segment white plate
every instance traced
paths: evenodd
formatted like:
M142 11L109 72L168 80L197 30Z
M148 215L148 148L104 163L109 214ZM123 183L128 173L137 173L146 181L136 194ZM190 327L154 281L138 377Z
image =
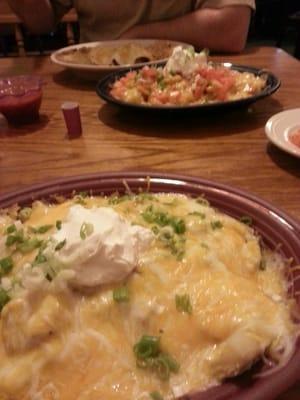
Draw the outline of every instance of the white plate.
M163 62L167 60L167 58L160 59L153 61L135 64L111 65L95 65L72 63L59 59L59 56L63 53L82 48L82 47L91 48L98 46L109 47L114 48L129 44L135 44L146 48L157 44L160 46L165 46L169 45L173 47L180 45L184 47L191 46L186 43L166 40L138 39L133 39L129 40L125 39L123 40L118 40L106 41L83 43L62 48L52 53L50 57L52 62L71 70L87 78L97 78L106 74L125 68L135 66L141 66L153 64L159 62Z
M290 140L290 136L296 131L300 130L300 108L296 108L298 109L293 109L284 111L276 114L268 120L265 127L265 131L267 136L272 143L277 146L281 149L295 156L300 158L300 148L292 143Z

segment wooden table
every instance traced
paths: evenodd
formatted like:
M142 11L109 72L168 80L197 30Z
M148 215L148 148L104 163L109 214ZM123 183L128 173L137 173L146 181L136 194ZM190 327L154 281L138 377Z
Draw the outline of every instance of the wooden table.
M281 79L282 85L279 91L271 97L259 102L249 108L212 116L194 115L183 116L143 115L131 113L106 104L97 97L94 90L94 84L88 83L53 64L45 57L4 59L0 59L0 76L7 75L32 73L41 75L45 83L40 122L30 126L17 128L8 127L4 121L0 121L0 193L20 188L33 183L60 177L101 171L140 170L183 173L233 185L257 195L286 211L294 218L300 218L300 160L289 155L269 144L264 132L264 125L270 116L285 109L300 107L300 63L283 51L275 48L250 48L241 55L227 56L226 60L236 63L269 69ZM83 130L83 135L78 140L67 140L66 131L60 108L62 102L69 100L80 102ZM300 398L300 386L281 398L287 400L295 400Z
M244 54L225 57L232 62L269 69L281 79L283 85L273 96L258 102L250 108L213 116L193 115L168 117L130 113L106 104L98 98L94 90L94 83L88 83L51 63L48 57L9 58L0 60L0 76L16 74L32 73L41 75L45 83L40 122L30 126L17 128L7 127L4 121L0 122L0 194L29 184L59 177L99 171L142 170L169 171L197 176L236 186L259 196L288 212L293 217L300 218L300 160L289 155L269 144L264 132L264 125L270 116L285 109L300 107L300 63L281 50L273 48L249 48ZM83 134L81 138L71 141L66 138L66 130L60 108L62 101L72 100L80 102L83 128Z

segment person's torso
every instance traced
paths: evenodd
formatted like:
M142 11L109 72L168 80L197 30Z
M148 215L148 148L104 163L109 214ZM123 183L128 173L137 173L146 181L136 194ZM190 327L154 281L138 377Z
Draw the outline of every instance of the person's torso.
M81 41L86 41L115 39L131 27L138 24L173 18L190 12L193 8L194 0L113 0L109 1L105 0L74 0L74 4L78 14L81 28Z

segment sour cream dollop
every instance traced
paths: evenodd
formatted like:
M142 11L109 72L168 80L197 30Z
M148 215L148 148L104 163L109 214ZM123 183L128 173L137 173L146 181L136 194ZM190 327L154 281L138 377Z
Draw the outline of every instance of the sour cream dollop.
M62 224L61 229L52 237L59 243L66 241L64 246L57 252L55 256L59 262L70 268L75 272L72 283L78 286L90 287L109 283L118 282L124 279L139 265L142 255L153 239L153 233L148 229L137 225L133 225L122 217L115 211L111 208L103 207L87 209L80 205L75 205L70 208L66 219Z
M165 67L165 71L172 73L179 73L184 76L188 76L194 73L200 66L207 65L207 52L204 50L199 53L195 52L193 47L183 48L182 46L178 46L174 48L174 49L170 58L169 58Z

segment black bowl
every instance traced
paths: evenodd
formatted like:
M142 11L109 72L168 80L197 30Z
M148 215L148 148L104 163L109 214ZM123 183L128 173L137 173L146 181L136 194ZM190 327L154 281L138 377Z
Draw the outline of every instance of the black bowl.
M170 105L147 105L130 103L119 100L113 97L110 93L111 88L115 81L126 75L130 71L140 70L143 67L135 67L112 73L99 81L96 86L96 91L99 96L100 97L109 103L129 109L140 111L155 112L182 112L193 111L205 113L237 108L247 106L274 93L280 87L281 83L279 79L275 75L268 71L252 67L227 63L219 63L217 64L233 70L241 72L247 72L252 73L256 76L266 76L266 86L260 93L246 98L235 100L225 101L203 104L194 104L178 106ZM165 63L159 63L154 66L163 66Z

